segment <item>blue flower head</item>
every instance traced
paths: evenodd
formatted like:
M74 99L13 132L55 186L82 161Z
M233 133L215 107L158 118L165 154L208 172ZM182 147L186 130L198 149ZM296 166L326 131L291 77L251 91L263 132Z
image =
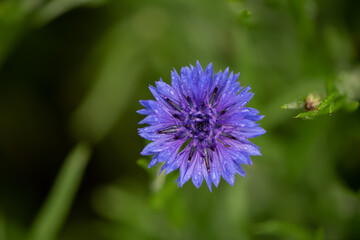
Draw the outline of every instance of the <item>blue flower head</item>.
M146 108L136 112L143 115L148 115L139 123L151 125L138 130L140 136L152 142L145 147L141 153L143 155L153 155L149 168L158 163L164 163L161 169L167 174L179 168L181 173L177 181L180 187L191 178L194 185L199 189L204 178L211 192L212 183L217 187L222 176L229 184L234 185L235 173L246 176L241 164L252 164L249 155L261 155L257 146L251 143L248 139L262 135L266 131L255 122L263 118L256 109L245 106L255 94L249 92L250 86L242 88L237 81L239 74L229 73L229 67L225 71L213 75L213 67L211 63L203 70L198 61L195 67L182 67L180 75L174 70L171 74L171 86L161 80L155 83L156 87L150 85L149 88L156 100L140 100L141 105Z

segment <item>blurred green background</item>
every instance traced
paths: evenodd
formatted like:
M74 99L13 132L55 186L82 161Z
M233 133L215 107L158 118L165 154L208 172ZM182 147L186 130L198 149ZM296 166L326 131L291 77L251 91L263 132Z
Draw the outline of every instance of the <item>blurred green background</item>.
M299 111L279 109L281 105L313 92L325 94L327 83L345 79L340 86L350 86L347 93L354 100L360 100L360 1L342 0L274 0L212 1L176 0L172 1L58 0L1 0L0 5L0 240L25 239L99 240L138 239L360 239L360 111L350 112L345 109L310 120L293 119ZM198 59L204 68L211 61L216 72L229 66L232 71L239 72L241 85L251 85L255 95L249 106L257 108L266 117L260 122L268 133L252 141L262 148L263 156L253 158L254 166L245 166L247 178L237 176L234 188L223 181L210 193L205 183L197 190L190 181L180 190L174 182L179 172L158 176L159 168L147 170L146 163L150 160L139 155L146 142L137 135L138 122L143 118L134 112L141 108L137 100L152 98L147 86L162 77L166 82L170 82L170 71L194 63Z

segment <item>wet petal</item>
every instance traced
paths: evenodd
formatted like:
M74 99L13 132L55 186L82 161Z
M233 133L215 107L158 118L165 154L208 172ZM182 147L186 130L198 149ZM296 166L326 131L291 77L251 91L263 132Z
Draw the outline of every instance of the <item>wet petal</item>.
M192 175L192 181L194 185L198 188L200 187L203 181L203 175L202 170L204 167L203 165L202 167L201 159L198 157L193 160L197 161L195 163L195 167L194 171Z

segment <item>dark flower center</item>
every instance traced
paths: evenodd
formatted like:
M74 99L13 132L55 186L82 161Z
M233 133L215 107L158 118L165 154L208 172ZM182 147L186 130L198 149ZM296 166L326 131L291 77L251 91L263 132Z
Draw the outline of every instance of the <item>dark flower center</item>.
M184 126L187 132L187 136L192 138L199 139L197 140L201 142L207 139L211 139L213 134L211 129L213 129L215 124L213 120L212 119L211 114L205 112L199 111L194 112L188 114L186 118L187 119L184 123Z
M209 121L207 120L203 121L200 121L196 123L195 124L195 128L198 132L202 132L206 131L206 129L209 125Z

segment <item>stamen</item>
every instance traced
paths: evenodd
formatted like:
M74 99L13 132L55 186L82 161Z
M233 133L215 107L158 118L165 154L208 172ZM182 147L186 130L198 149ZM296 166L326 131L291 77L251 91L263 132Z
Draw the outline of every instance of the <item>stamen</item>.
M222 110L218 113L217 114L218 118L219 117L223 115L227 112L227 109L224 109Z
M205 147L204 152L204 159L205 163L208 173L210 173L209 157L209 156L207 147L206 149Z
M178 110L180 112L183 110L175 103L166 96L163 96L164 98L168 103L168 104L176 110Z
M181 114L172 114L172 116L180 120L181 121L185 121L186 120L184 116Z
M193 103L188 95L187 94L186 99L187 101L190 106L191 109L193 107Z
M230 148L232 146L230 145L225 143L220 139L216 139L227 148Z
M174 137L174 141L175 140L181 139L187 136L187 132L185 131L183 131L181 132Z
M188 162L190 162L192 157L196 150L196 147L194 146L192 146L190 152L188 159Z
M201 110L202 112L205 111L205 103L203 101L201 104Z
M225 137L229 138L233 140L239 140L237 138L227 133L222 132L221 135Z
M212 140L208 140L207 142L211 151L215 151L215 144Z
M220 85L217 85L214 90L211 96L209 101L209 105L211 106L215 99L219 86Z
M196 117L200 119L203 119L203 116L201 114L197 114Z
M172 126L171 126L162 130L157 131L158 134L164 134L173 133L178 131L178 126L174 125Z

